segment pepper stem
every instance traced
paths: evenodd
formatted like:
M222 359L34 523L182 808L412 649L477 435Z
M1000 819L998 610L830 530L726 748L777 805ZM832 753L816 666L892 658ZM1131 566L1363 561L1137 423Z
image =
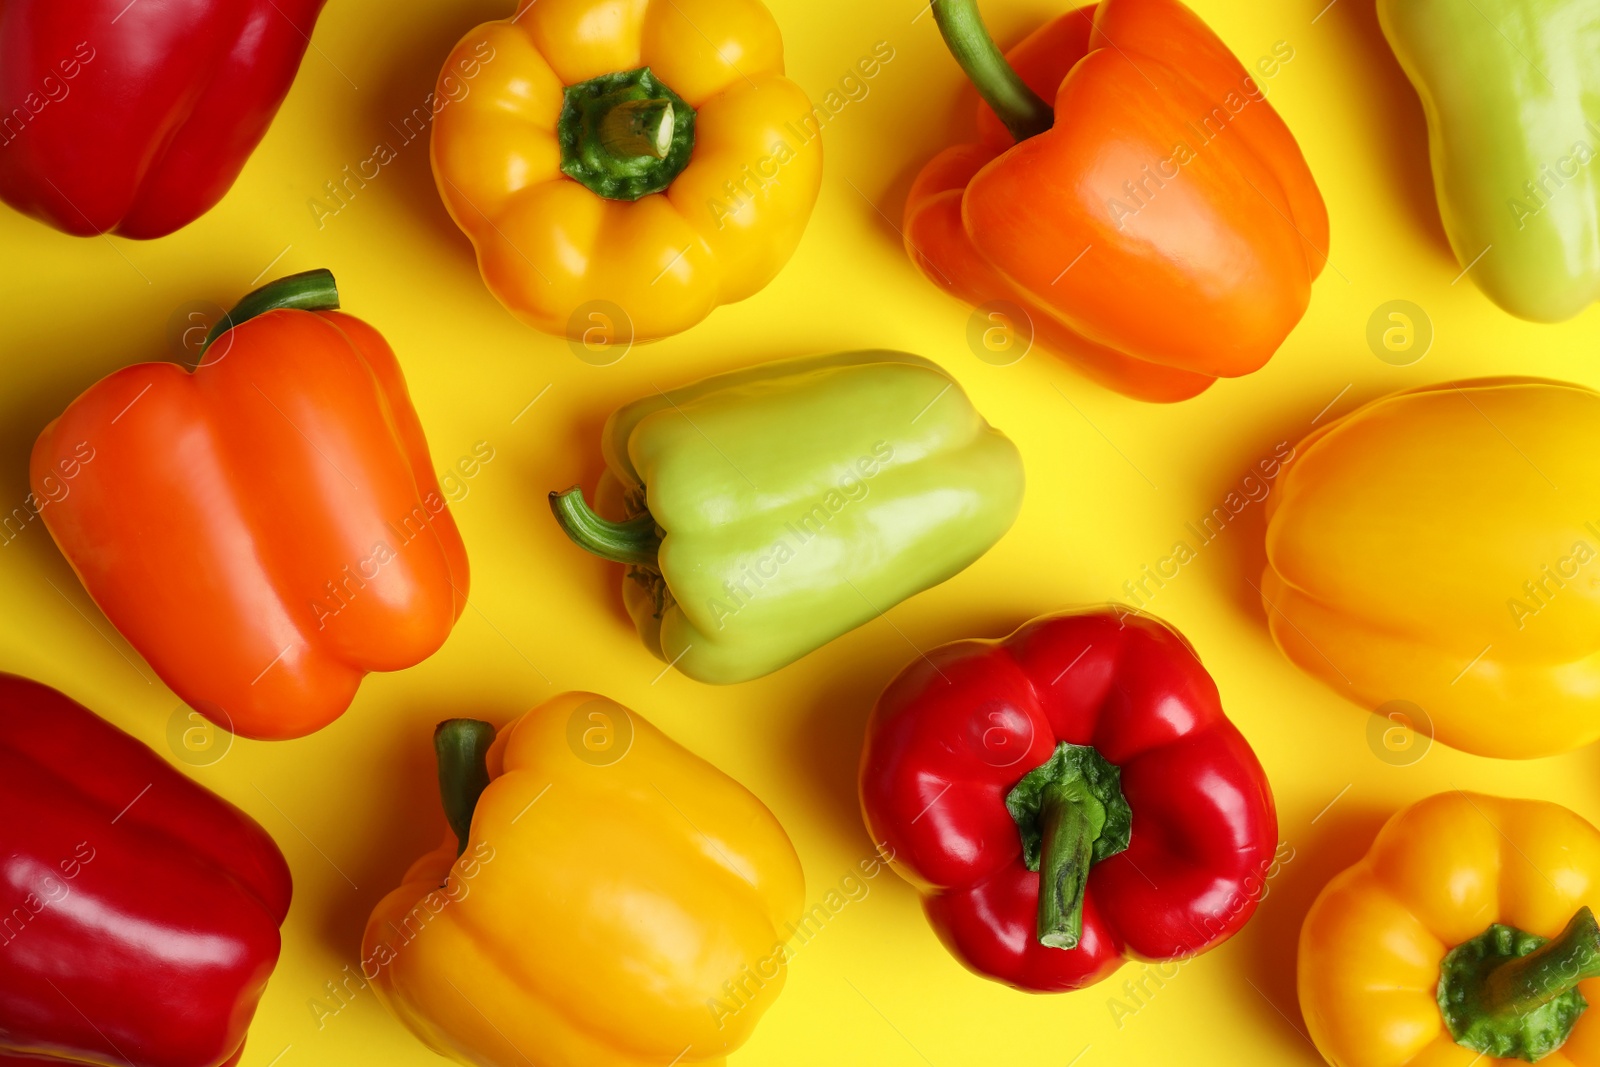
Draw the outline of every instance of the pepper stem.
M1491 925L1484 933L1452 949L1442 962L1438 998L1442 1014L1455 1041L1464 1047L1499 1058L1519 1058L1533 1063L1561 1046L1588 1005L1577 985L1585 980L1600 977L1600 925L1589 907L1581 907L1558 936L1548 940L1502 924Z
M667 99L626 100L609 110L599 124L599 140L614 157L647 157L664 160L671 148L675 119L673 102Z
M466 851L474 812L480 797L490 780L486 761L488 751L495 737L495 728L487 722L460 718L443 721L437 725L434 736L441 800L449 825L458 838L458 856Z
M563 531L579 547L602 558L616 562L656 569L660 538L654 519L648 511L623 522L612 522L597 515L584 500L581 488L575 486L564 492L549 493L550 505L555 518Z
M1075 949L1081 939L1084 898L1095 843L1105 826L1106 808L1093 796L1085 782L1080 778L1069 781L1055 782L1044 789L1039 817L1042 840L1039 895L1036 928L1039 941L1048 948Z
M1054 124L1054 109L1027 85L1010 65L987 31L977 7L977 0L932 0L932 12L947 46L971 82L1018 142L1045 132Z
M280 309L335 310L341 306L334 275L326 269L317 269L288 276L266 284L246 295L211 328L201 348L202 358L211 345L227 331L269 311Z

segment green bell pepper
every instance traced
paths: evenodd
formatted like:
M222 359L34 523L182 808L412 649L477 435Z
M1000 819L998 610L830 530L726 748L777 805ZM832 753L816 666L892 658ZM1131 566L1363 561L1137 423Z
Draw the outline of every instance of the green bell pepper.
M1600 9L1594 0L1377 0L1382 31L1422 99L1430 132L1430 150L1440 213L1456 257L1493 301L1517 316L1546 323L1569 319L1600 296L1600 135Z
M982 418L950 375L926 359L898 352L867 351L783 360L713 377L631 403L611 415L602 438L608 471L600 493L618 498L623 521L604 520L588 507L579 488L551 494L552 511L571 540L596 555L628 565L623 596L641 637L653 653L696 680L719 684L747 681L779 669L970 565L1010 528L1020 508L1025 479L1017 447Z

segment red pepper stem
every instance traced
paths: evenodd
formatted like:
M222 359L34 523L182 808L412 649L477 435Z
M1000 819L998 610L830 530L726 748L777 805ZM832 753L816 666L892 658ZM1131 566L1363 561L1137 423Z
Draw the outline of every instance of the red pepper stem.
M327 269L317 269L285 277L264 285L241 298L234 308L220 319L208 333L201 350L201 358L214 342L229 330L267 312L280 309L335 310L341 305L334 276Z
M1478 1002L1484 1014L1498 1016L1522 1016L1574 988L1582 981L1600 976L1600 927L1589 907L1582 907L1557 937L1525 956L1505 961L1492 969L1484 979Z
M971 82L1018 142L1048 131L1053 126L1055 117L1051 106L1028 86L1010 65L987 31L977 7L977 0L932 0L931 5L935 20L949 49Z
M1087 882L1093 859L1093 848L1105 824L1105 809L1081 777L1053 782L1045 788L1039 814L1042 843L1036 936L1044 946L1065 949L1076 949L1082 935L1082 915Z
M447 720L437 725L434 735L441 800L449 825L458 838L458 856L465 852L469 839L473 815L479 799L490 780L487 768L487 753L494 740L496 731L492 723L464 718Z

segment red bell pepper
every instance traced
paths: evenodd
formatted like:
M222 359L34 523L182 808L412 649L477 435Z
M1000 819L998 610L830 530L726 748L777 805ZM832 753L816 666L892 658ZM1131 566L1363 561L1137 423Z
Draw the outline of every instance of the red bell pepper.
M1276 815L1266 776L1247 742L1224 715L1215 685L1184 638L1158 619L1110 608L1038 618L1001 641L963 641L941 647L913 663L889 685L872 712L860 772L861 803L869 830L897 871L923 891L925 912L946 946L971 970L1024 990L1052 992L1084 987L1108 976L1129 956L1163 961L1198 954L1232 936L1254 912L1275 857Z
M135 238L160 237L190 223L214 206L232 185L286 96L325 0L8 0L0 5L0 200L72 235L112 232Z
M237 1062L251 1017L279 956L281 924L289 908L292 879L282 856L267 833L244 813L186 778L144 745L53 689L20 677L0 674L0 913L0 1063L45 1061L144 1067L209 1067Z
M164 362L126 366L89 388L39 434L31 459L31 482L50 533L96 603L179 697L218 724L251 738L280 739L308 735L346 710L366 672L409 668L440 648L465 606L469 579L465 548L445 501L396 357L376 329L340 311L334 278L324 270L279 279L246 296L214 329L195 371ZM71 473L68 493L61 495L59 475Z

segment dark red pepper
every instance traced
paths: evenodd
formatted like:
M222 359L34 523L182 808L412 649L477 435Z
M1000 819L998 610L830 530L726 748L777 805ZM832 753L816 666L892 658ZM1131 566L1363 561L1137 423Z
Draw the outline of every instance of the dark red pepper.
M290 905L291 881L285 861L266 832L243 813L179 773L144 745L53 689L15 676L0 675L0 942L0 1064L35 1060L144 1067L209 1067L236 1062L252 1015L280 953L279 927Z
M1127 956L1165 961L1206 951L1235 933L1255 911L1276 851L1276 815L1266 776L1247 742L1223 714L1216 686L1183 636L1152 617L1110 608L1038 618L1001 641L963 641L944 646L911 664L885 689L870 718L861 769L861 800L868 828L898 871L922 891L928 917L948 948L975 972L1032 992L1083 988L1111 974ZM1048 891L1041 903L1040 853Z
M0 200L75 236L113 232L136 238L158 238L192 222L223 198L266 131L290 87L324 0L17 0L0 1Z

